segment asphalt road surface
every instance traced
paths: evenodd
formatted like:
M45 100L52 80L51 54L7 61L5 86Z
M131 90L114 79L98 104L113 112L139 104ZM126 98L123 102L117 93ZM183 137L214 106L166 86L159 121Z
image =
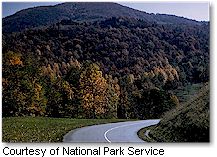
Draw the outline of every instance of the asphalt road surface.
M132 121L115 123L111 123L99 125L95 125L81 128L70 131L69 133L64 136L63 141L64 142L80 142L84 143L93 142L107 142L111 143L124 142L131 142L136 143L145 142L137 136L137 132L142 128L158 124L160 120L158 119L154 119L156 120L146 120Z

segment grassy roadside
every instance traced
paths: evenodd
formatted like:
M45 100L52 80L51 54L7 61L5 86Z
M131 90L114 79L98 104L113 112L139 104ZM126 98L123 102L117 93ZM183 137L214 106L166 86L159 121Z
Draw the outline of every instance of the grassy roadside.
M155 140L151 137L150 136L149 131L150 133L151 129L152 131L155 126L148 126L150 127L146 127L141 129L137 132L137 134L139 137L140 138L145 141L148 142L152 142L150 143L158 142ZM148 131L148 135L147 133Z
M192 97L189 101L184 104L181 105L175 109L168 112L163 116L159 124L148 128L144 128L139 131L138 134L140 138L148 142L204 142L209 142L209 129L210 125L209 120L209 116L210 112L209 107L209 84L207 83L204 87L199 90L198 94ZM145 133L147 130L151 130L149 132L149 137L146 136Z
M79 119L59 118L37 117L10 117L8 118L2 118L2 141L5 142L61 142L64 135L73 129L91 125L107 123L114 122L127 121L123 119Z
M184 87L179 88L173 91L174 93L178 98L180 103L184 103L188 101L193 97L191 96L195 96L198 92L204 85L203 83L196 83L198 84L194 84L188 85Z

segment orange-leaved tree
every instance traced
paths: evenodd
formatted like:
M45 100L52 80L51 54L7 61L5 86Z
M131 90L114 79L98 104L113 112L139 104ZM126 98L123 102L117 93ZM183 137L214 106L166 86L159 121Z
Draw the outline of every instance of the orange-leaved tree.
M107 95L107 91L108 85L105 78L102 76L102 72L97 64L93 63L94 64L89 64L85 66L80 76L79 85L80 90L81 106L80 105L81 108L82 116L86 118L103 118L105 114L107 111L107 105L108 103L106 93Z

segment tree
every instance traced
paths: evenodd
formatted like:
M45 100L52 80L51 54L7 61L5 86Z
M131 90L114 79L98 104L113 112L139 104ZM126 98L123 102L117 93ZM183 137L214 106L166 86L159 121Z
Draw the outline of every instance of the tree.
M25 59L22 60L22 56L20 53L16 53L11 51L9 51L3 54L3 81L4 79L3 86L3 116L22 116L26 115L39 116L44 115L47 101L44 95L44 89L42 86L40 79L40 70L31 55L27 55Z
M108 102L108 109L106 114L107 116L107 118L117 118L117 109L119 104L120 88L119 83L118 85L118 80L115 76L114 80L111 75L106 75L106 79L108 83L107 93L106 94Z
M152 88L154 89L144 90L144 91L140 100L141 101L140 104L139 109L140 113L142 113L143 117L141 117L147 119L150 118L160 118L163 113L170 110L176 106L178 105L178 100L176 96L169 93L165 91L157 89L158 88Z
M94 64L87 64L81 74L80 77L79 84L80 82L79 90L80 88L81 109L82 115L86 118L101 118L105 116L104 114L107 112L108 108L108 106L106 94L108 86L108 85L104 77L103 77L99 67L97 64L93 63Z
M47 115L53 117L76 117L77 108L76 107L73 102L75 98L74 94L73 89L70 84L66 81L61 79L62 78L58 78L54 80L47 80L46 83L46 96L48 100L46 111Z
M133 96L133 93L138 91L138 90L134 83L135 81L134 75L132 74L128 74L130 75L125 75L125 76L121 78L120 84L122 88L121 87L120 103L118 107L118 118L137 118L136 116L137 114L137 110L135 104L135 100Z

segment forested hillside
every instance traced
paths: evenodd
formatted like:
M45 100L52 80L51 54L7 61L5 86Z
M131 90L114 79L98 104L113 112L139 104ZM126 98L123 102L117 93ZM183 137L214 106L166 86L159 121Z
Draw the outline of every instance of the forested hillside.
M156 22L147 20L144 18L125 17L115 16L101 19L96 18L92 21L86 20L79 21L77 20L66 18L40 28L30 28L12 33L7 33L9 26L4 26L4 19L3 22L3 59L2 63L3 83L3 98L2 102L3 116L24 116L28 115L37 116L63 117L84 118L137 118L141 119L154 118L159 118L165 112L180 104L177 97L173 94L173 90L191 83L203 83L209 81L209 22L198 22L186 19L182 24L183 18L164 15L170 20ZM157 19L160 15L151 15Z

